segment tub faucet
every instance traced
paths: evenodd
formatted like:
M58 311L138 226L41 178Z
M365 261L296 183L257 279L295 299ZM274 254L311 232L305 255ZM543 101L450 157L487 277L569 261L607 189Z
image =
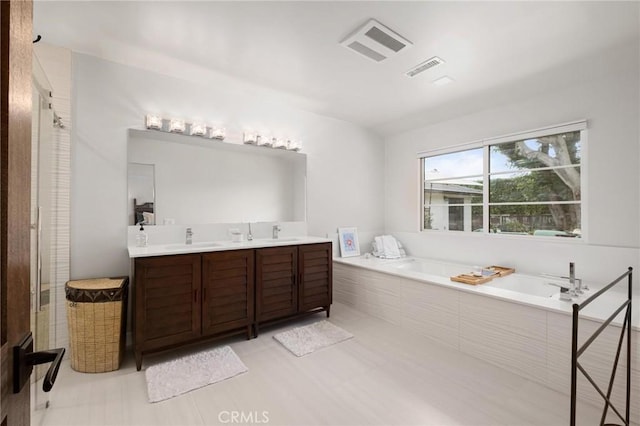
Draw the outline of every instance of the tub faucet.
M564 286L558 283L550 282L547 284L554 286L556 286L560 288L560 300L567 301L571 301L572 299L572 295L569 287Z
M272 229L272 238L274 239L278 239L278 232L282 230L280 226L278 225L274 225Z
M558 280L567 280L569 285L565 286L555 283L549 283L549 284L557 286L561 288L561 300L569 300L573 297L583 294L588 288L586 285L582 286L582 279L575 277L575 266L574 262L570 262L569 267L569 276L556 276L548 274L542 274L543 277L550 278Z
M190 227L186 229L186 239L185 244L190 245L192 244L192 240L193 234L192 227L191 229Z
M581 294L584 292L582 290L581 279L576 279L575 274L575 266L574 262L570 262L569 265L569 282L574 294Z

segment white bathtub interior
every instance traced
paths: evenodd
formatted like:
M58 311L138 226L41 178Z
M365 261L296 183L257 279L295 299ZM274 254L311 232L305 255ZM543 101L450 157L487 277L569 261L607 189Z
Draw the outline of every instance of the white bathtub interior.
M560 292L559 287L549 284L547 278L517 274L494 279L482 285L489 287L546 298L552 297ZM408 259L397 260L395 267L400 271L414 272L429 275L448 277L471 272L474 267L430 260L421 259L407 258Z
M493 279L493 280L484 284L485 286L503 289L505 290L547 298L552 297L560 292L559 287L549 284L543 277L539 277L522 275L511 275L505 277Z

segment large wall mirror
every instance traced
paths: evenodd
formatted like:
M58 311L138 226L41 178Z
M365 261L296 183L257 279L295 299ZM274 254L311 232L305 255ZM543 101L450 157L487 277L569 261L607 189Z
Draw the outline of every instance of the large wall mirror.
M306 221L306 155L278 149L233 144L196 137L167 133L151 130L138 130L130 129L128 141L128 209L129 225L134 225L142 220L148 224L192 224L279 221Z

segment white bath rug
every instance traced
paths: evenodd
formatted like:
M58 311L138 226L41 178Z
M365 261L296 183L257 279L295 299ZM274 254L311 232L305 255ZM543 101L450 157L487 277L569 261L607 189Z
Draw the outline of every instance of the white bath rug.
M249 370L229 346L209 350L200 352L148 367L145 372L150 403L168 399L195 389L227 379Z
M327 321L320 321L309 325L296 328L274 335L273 337L290 351L297 356L303 356L313 352L319 349L324 348L351 338L353 335L339 327L338 327Z

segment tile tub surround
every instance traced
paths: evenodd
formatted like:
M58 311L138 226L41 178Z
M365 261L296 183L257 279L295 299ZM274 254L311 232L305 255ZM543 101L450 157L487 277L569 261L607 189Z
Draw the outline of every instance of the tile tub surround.
M565 394L570 393L571 327L571 303L489 287L461 284L450 281L448 276L472 270L469 266L440 262L434 262L440 269L431 274L421 273L398 267L404 261L420 262L420 259L404 259L392 261L361 258L334 259L334 300L351 306L358 310L434 340L438 343L483 360ZM605 393L621 328L612 324L605 331L580 358L580 362ZM635 424L640 424L640 398L634 397L640 394L640 329L636 305L633 319L631 378L632 383L631 418ZM581 320L579 325L580 343L601 325L599 318L607 317L614 310L595 305ZM626 357L623 353L617 373L613 396L614 403L618 409L624 410L624 397ZM602 408L602 399L579 372L578 393L580 399ZM517 273L499 280L518 279ZM621 293L610 297L620 296L620 304L624 298Z
M470 285L451 281L450 277L455 275L472 272L474 266L436 260L411 257L407 257L399 259L381 259L370 256L360 256L349 258L334 257L334 262L359 268L413 280L432 285L497 299L523 305L571 315L573 302L559 301L559 288L556 294L551 297L543 297L516 291L508 290L509 284L513 284L514 288L530 285L539 285L558 280L518 273L516 267L516 273L496 279L486 284L480 285ZM613 311L612 306L618 306L627 296L627 287L626 282L620 283L593 303L580 312L580 317L599 321L608 317ZM585 280L590 290L576 300L578 304L587 298L608 283L597 283ZM638 303L634 303L632 318L632 328L640 332L640 311ZM626 271L622 270L612 272L611 281ZM622 315L613 322L622 323ZM636 269L635 276L640 273Z

